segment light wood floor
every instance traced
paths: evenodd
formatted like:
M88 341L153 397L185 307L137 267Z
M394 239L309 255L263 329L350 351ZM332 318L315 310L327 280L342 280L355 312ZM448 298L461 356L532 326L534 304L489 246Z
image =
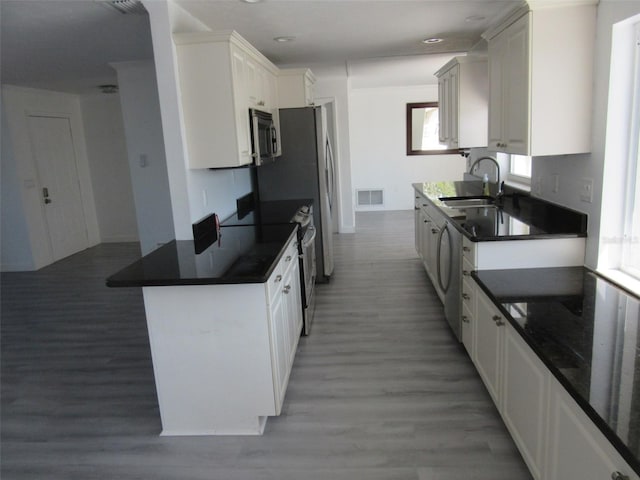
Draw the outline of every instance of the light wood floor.
M455 341L443 317L443 309L429 283L413 247L413 211L358 213L356 235L336 235L336 267L331 283L318 286L316 316L311 336L301 339L285 401L283 415L269 420L263 437L159 437L160 423L141 293L139 289L107 289L103 279L138 256L135 244L106 244L90 249L37 272L2 274L1 397L1 479L94 479L347 480L411 479L416 480L515 480L531 478L463 348Z

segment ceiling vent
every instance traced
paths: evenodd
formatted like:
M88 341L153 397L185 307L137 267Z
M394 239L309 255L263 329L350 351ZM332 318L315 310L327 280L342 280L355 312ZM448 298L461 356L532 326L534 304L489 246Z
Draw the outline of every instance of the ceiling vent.
M110 6L117 10L123 14L130 14L143 15L147 13L147 12L141 1L137 0L109 0L103 3Z

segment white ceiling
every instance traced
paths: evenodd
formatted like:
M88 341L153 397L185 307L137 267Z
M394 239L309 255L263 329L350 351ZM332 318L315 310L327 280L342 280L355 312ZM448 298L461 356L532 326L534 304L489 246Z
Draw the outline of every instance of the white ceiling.
M183 8L213 30L235 29L277 65L343 64L348 61L387 57L467 51L479 40L481 32L512 8L520 4L520 0L390 0L382 1L360 0L266 0L252 4L236 0L174 0ZM153 58L148 19L146 15L122 14L96 0L1 0L0 11L2 83L24 85L80 93L95 91L97 85L115 82L115 75L107 63ZM428 37L443 37L443 43L428 46L419 41ZM288 43L277 43L272 39L278 36L295 36L296 41Z

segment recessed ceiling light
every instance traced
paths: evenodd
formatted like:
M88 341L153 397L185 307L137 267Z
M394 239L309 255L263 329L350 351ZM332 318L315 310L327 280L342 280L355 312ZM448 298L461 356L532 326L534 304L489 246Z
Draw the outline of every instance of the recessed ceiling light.
M434 44L443 42L443 39L441 38L431 37L433 38L426 38L421 41L422 43L429 44Z
M101 91L102 93L109 94L117 93L119 89L117 85L111 84L106 84L102 85L97 86Z
M258 3L262 1L263 0L242 0L243 2L248 3Z
M296 37L292 36L277 36L279 37L274 37L273 40L277 42L282 43L290 42L294 41Z
M465 17L465 22L478 22L482 21L486 19L486 17L481 15L473 15L466 18Z

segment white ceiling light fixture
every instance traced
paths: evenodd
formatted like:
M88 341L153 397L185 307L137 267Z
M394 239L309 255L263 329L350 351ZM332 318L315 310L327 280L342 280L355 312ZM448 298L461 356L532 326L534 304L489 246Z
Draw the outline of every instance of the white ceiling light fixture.
M420 41L423 43L429 45L434 44L441 43L445 40L443 38L433 37L429 37L431 38L426 38Z
M119 89L118 85L112 84L105 84L103 85L99 85L98 87L101 91L102 93L107 94L111 94L118 93Z
M279 37L274 37L273 40L279 43L285 43L294 41L297 38L294 36L277 36Z
M245 3L258 3L262 1L263 0L241 0Z

